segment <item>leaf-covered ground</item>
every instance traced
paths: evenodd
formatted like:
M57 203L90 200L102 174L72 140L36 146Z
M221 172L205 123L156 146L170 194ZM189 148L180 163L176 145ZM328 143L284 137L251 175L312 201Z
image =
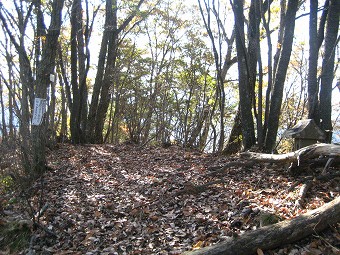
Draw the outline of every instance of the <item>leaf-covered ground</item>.
M289 189L305 176L292 177L285 169L269 164L256 165L249 167L230 167L222 173L212 175L211 172L229 162L241 159L237 157L224 157L190 151L174 146L167 148L139 148L133 145L124 145L95 145L83 146L61 145L49 155L49 165L51 169L45 176L43 182L36 185L43 185L43 195L37 195L36 200L42 199L44 204L48 204L48 208L40 219L40 224L47 229L39 228L35 233L34 245L30 248L39 254L180 254L185 251L199 248L217 243L231 236L235 236L259 227L259 218L262 212L269 212L277 215L283 220L302 214L308 210L317 208L339 196L339 178L324 183L316 181L305 200L305 209L297 204L299 197L299 186ZM329 229L326 233L319 233L298 243L284 246L272 251L265 251L266 254L337 254L340 242L339 225ZM210 182L212 185L199 186Z

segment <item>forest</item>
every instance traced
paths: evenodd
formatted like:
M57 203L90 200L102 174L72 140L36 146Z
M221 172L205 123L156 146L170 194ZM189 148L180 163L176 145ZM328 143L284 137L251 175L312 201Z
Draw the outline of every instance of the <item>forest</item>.
M340 228L339 224L340 110L340 59L339 32L340 0L189 0L14 0L0 3L0 217L0 254L180 254L184 252L191 254L333 254L339 253ZM320 136L303 146L294 131L308 120ZM260 215L269 211L276 221L264 226ZM286 237L284 233L290 232L289 226L303 230ZM250 242L254 233L264 239ZM309 217L315 209L320 218ZM328 229L323 237L318 231ZM307 235L302 244L295 243ZM254 244L250 248L241 242Z

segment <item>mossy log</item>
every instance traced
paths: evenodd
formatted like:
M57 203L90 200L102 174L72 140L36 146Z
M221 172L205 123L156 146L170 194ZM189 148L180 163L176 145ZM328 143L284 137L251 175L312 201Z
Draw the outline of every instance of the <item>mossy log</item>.
M332 201L317 209L308 212L302 215L296 217L290 220L286 220L275 224L263 227L253 231L247 232L235 238L231 238L215 245L197 250L183 253L182 255L227 255L242 254L244 255L256 253L257 249L267 250L276 248L281 245L295 242L308 236L322 231L329 226L340 222L340 196Z

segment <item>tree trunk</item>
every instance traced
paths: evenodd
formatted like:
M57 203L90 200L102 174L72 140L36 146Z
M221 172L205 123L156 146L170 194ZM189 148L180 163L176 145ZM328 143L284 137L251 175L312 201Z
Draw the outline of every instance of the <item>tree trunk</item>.
M57 53L57 48L61 25L61 13L63 8L64 0L54 0L52 4L51 22L48 31L46 35L46 41L43 47L41 62L41 69L38 70L37 78L36 93L36 98L46 99L47 95L47 88L50 82L50 74L54 73L56 53ZM44 172L46 167L45 141L46 131L46 122L47 121L43 120L41 125L32 126L32 134L33 142L32 140L33 152L33 163L34 175L38 176Z
M259 72L258 85L258 95L257 108L258 110L256 118L257 124L257 144L258 146L262 151L263 147L264 138L263 121L262 123L263 115L263 96L262 98L263 90L263 72L262 59L261 54L259 54L258 59L258 63L259 69L258 74ZM259 44L258 46L258 53L261 50Z
M289 0L285 17L285 26L281 53L279 58L277 71L275 76L275 80L273 89L268 120L268 130L266 136L265 151L271 152L275 147L277 134L279 123L280 111L282 102L283 92L284 85L289 62L292 49L292 45L294 37L295 20L295 16L298 8L298 1L294 0Z
M15 140L16 138L16 134L14 124L14 113L15 111L19 112L19 110L14 110L17 109L15 99L14 92L13 94L12 90L15 91L15 86L13 83L11 77L9 80L9 89L8 87L9 93L8 97L9 117L9 135L10 139ZM10 73L11 75L11 72Z
M12 69L11 65L14 64L10 61L7 62L7 63L9 67L8 69L9 77L8 82L1 74L0 80L6 85L8 92L8 121L9 131L8 138L15 141L16 131L14 120L14 114L20 118L20 110L18 105L15 99L15 94L14 92L16 88L15 89L15 85L13 82L11 74L12 74Z
M89 66L88 60L84 51L85 45L84 40L83 19L82 14L83 8L82 10L81 0L75 0L72 5L71 16L71 80L73 100L71 109L70 127L71 125L71 139L73 143L81 143L85 142L85 133L87 113L87 93L86 82L87 74ZM88 31L89 27L86 27L85 31Z
M339 0L330 0L330 3L328 12L326 32L325 39L325 50L322 65L321 83L320 92L320 125L322 129L326 132L326 141L330 143L332 138L332 123L331 119L332 109L332 84L334 76L334 67L335 51L336 45L339 26L340 2Z
M110 7L108 8L112 8L112 12L110 13L110 17L112 20L112 25L109 29L111 30L108 40L108 51L105 70L103 79L101 85L101 91L96 116L96 120L94 134L94 138L95 142L99 143L103 143L103 134L104 124L108 108L111 99L110 86L113 92L113 86L115 82L115 70L117 54L118 46L118 23L117 11L118 13L117 4L117 0L113 0Z
M122 109L121 97L121 93L119 90L116 94L114 102L113 102L115 105L112 127L111 142L114 143L118 143L121 137L119 126L120 123L122 118L121 115L122 115L121 111L122 113L121 107Z
M194 129L191 133L190 139L188 141L188 146L191 147L197 147L197 139L202 131L204 123L208 120L209 116L209 110L203 110L197 117L197 123Z
M255 135L253 118L252 111L252 97L253 93L249 84L249 70L247 67L247 54L245 45L244 24L243 1L238 0L234 0L233 11L234 11L236 27L236 44L238 60L239 89L240 112L243 141L244 149L248 149L255 144Z
M318 58L317 35L317 20L318 0L310 0L310 8L309 31L309 58L308 81L308 119L314 119L315 123L319 123L317 108L318 104L318 93L317 72Z
M71 77L72 99L72 106L70 110L71 114L70 115L70 121L71 141L76 144L80 143L80 117L79 113L80 107L80 98L78 84L78 54L77 39L78 29L82 29L79 23L81 19L78 15L77 9L81 7L81 0L74 0L72 4L71 13L71 31L70 40L71 54L70 58L71 72Z
M118 9L117 0L106 0L106 8L105 31L102 40L99 56L97 72L89 111L87 135L92 143L103 143L103 130L107 112L111 97L110 87L114 85L114 76L116 63L118 44L118 39L119 35L129 24L136 15L144 0L139 0L138 4L134 8L133 12L124 20L120 26L118 26L118 19L117 15Z
M267 56L268 62L267 61L268 71L268 75L266 95L265 103L264 116L264 121L262 131L262 141L259 142L259 146L260 144L262 149L264 143L268 125L269 110L270 106L271 93L273 85L273 72L272 55L273 55L270 26L271 18L270 3L266 6L261 4L262 1L260 1L261 15L262 20L266 33L267 44L268 50ZM267 19L266 19L264 10L267 6L268 11Z
M20 16L19 22L12 20L12 22L18 24L19 37L18 42L15 36L14 37L6 19L3 15L2 7L0 9L0 20L2 21L3 27L9 37L11 42L14 46L19 55L19 59L20 77L22 85L22 93L20 101L21 109L19 120L19 127L22 143L22 149L26 151L23 153L28 153L30 144L29 142L30 138L30 128L29 130L30 122L30 114L29 102L32 106L33 102L33 73L30 64L29 58L25 49L24 39L26 31L27 26L28 18L31 14L33 9L33 4L31 4L28 9L25 17L23 16L23 12L17 11L18 16ZM28 161L24 165L29 165Z
M2 82L0 77L0 101L1 111L2 121L1 132L1 138L0 142L6 142L8 139L8 135L6 122L5 115L5 110L3 98L3 87Z
M313 234L318 233L330 226L328 225L337 224L340 220L340 196L334 200L317 209L308 212L295 218L271 225L260 228L254 231L248 232L238 237L229 239L218 244L193 251L183 253L183 255L226 255L243 254L241 255L256 254L257 249L266 250L273 249L281 245L292 243Z
M65 84L63 84L63 79L61 74L59 74L59 79L62 85L61 88L61 123L60 132L58 138L58 142L62 142L63 143L66 141L67 137L67 114L67 102L65 92Z
M51 95L49 108L48 109L49 116L48 129L50 130L50 134L48 138L49 144L51 145L55 144L56 140L56 127L55 123L56 107L56 79L57 79L56 75L54 75L54 79L55 80L51 81L51 91L50 95Z
M279 59L281 54L283 41L284 40L284 36L286 24L286 20L287 4L287 0L280 0L280 21L279 25L278 38L277 43L276 52L273 58L273 80L275 80L275 76L277 72Z
M327 26L325 26L328 14L329 6L329 0L325 0L325 4L324 5L322 14L320 18L319 27L317 34L317 44L318 50L319 50L323 42L324 38L325 28Z
M193 88L191 85L189 90L188 97L188 98L185 105L186 105L184 117L184 125L183 130L184 136L184 140L183 144L190 147L191 146L189 143L189 135L190 131L189 124L188 118L189 120L190 108L191 100L193 93Z
M226 147L224 148L223 153L224 155L228 155L235 154L241 150L242 145L242 141L240 137L242 134L241 129L240 110L238 109L234 119L234 123L232 129L230 133L228 142Z
M256 112L256 107L255 88L257 72L257 66L259 51L259 25L261 19L259 1L251 1L251 5L249 11L249 20L248 39L249 43L248 44L248 55L247 53L248 68L249 84L250 88L249 89L252 94L252 99L254 106L254 112ZM261 96L263 95L259 95L259 97Z
M90 67L90 56L89 43L91 32L92 32L94 19L98 12L98 9L94 10L93 19L90 24L88 0L85 0L85 4L86 8L85 10L86 16L86 22L85 26L84 31L78 31L78 52L80 52L79 59L79 86L80 94L79 92L80 100L80 111L79 113L81 117L80 122L80 127L82 131L81 134L81 142L86 142L87 119L88 111L88 94L87 81L87 77ZM78 14L81 16L81 13Z
M113 11L112 13L113 4L111 0L106 0L106 8L105 23L104 28L105 28L102 39L98 58L97 71L93 88L91 103L89 108L88 119L87 132L88 141L94 143L95 141L95 135L94 135L96 124L96 118L98 107L102 85L104 74L105 69L106 57L108 49L109 38L112 36L113 30ZM112 47L109 48L112 50Z

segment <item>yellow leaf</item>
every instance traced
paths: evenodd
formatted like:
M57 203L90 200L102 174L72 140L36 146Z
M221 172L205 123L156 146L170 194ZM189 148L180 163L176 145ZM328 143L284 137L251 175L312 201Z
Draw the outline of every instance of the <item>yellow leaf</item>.
M193 246L193 250L196 250L201 248L203 244L203 241L199 241Z

